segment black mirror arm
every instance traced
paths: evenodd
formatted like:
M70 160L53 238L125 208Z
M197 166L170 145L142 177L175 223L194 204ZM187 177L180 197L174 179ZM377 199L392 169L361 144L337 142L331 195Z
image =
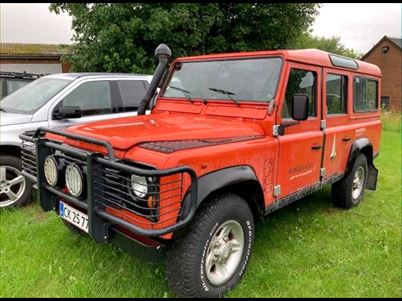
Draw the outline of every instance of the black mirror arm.
M285 128L292 126L297 125L301 122L300 121L292 120L284 120L286 121L282 121L278 128L278 135L279 135L283 136L285 133Z

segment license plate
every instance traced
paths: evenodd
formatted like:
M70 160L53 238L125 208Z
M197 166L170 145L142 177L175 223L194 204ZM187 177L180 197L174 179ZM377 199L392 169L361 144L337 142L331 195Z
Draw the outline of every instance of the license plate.
M87 215L72 207L60 201L59 204L59 213L60 217L61 217L80 229L86 232L87 233L89 232L88 227L88 215Z

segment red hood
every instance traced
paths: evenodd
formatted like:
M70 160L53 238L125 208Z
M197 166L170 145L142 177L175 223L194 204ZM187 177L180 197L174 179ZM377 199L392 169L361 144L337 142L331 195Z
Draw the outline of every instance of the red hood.
M126 150L142 142L161 141L169 141L193 139L201 139L226 138L246 136L258 136L264 134L262 129L258 124L236 120L224 120L206 116L195 115L153 114L154 115L136 116L95 122L69 127L66 131L85 136L105 140L112 144L113 148L121 150Z

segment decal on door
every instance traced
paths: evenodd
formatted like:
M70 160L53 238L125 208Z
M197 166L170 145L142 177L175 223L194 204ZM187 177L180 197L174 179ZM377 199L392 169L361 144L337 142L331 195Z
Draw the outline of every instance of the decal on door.
M337 154L336 153L336 134L334 134L333 142L332 146L332 150L330 156L331 159L334 159L335 158Z
M308 163L301 165L298 166L293 168L289 168L288 172L290 176L290 180L293 180L302 176L305 176L313 172L312 171L313 164L312 162L308 162Z

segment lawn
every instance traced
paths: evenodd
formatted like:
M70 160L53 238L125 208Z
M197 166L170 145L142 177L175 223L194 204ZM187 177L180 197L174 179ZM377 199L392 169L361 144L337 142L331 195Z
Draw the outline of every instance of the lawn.
M365 200L356 208L346 211L335 208L331 205L329 187L303 199L269 216L265 222L257 225L255 246L248 269L242 281L228 296L233 297L401 297L401 140L400 125L386 127L382 135L380 155L376 162L380 174L377 192L366 191ZM80 237L71 234L54 213L43 213L36 203L22 209L0 211L0 297L173 297L164 274L165 268L163 264L153 265L147 264L111 245L97 244L87 237Z

